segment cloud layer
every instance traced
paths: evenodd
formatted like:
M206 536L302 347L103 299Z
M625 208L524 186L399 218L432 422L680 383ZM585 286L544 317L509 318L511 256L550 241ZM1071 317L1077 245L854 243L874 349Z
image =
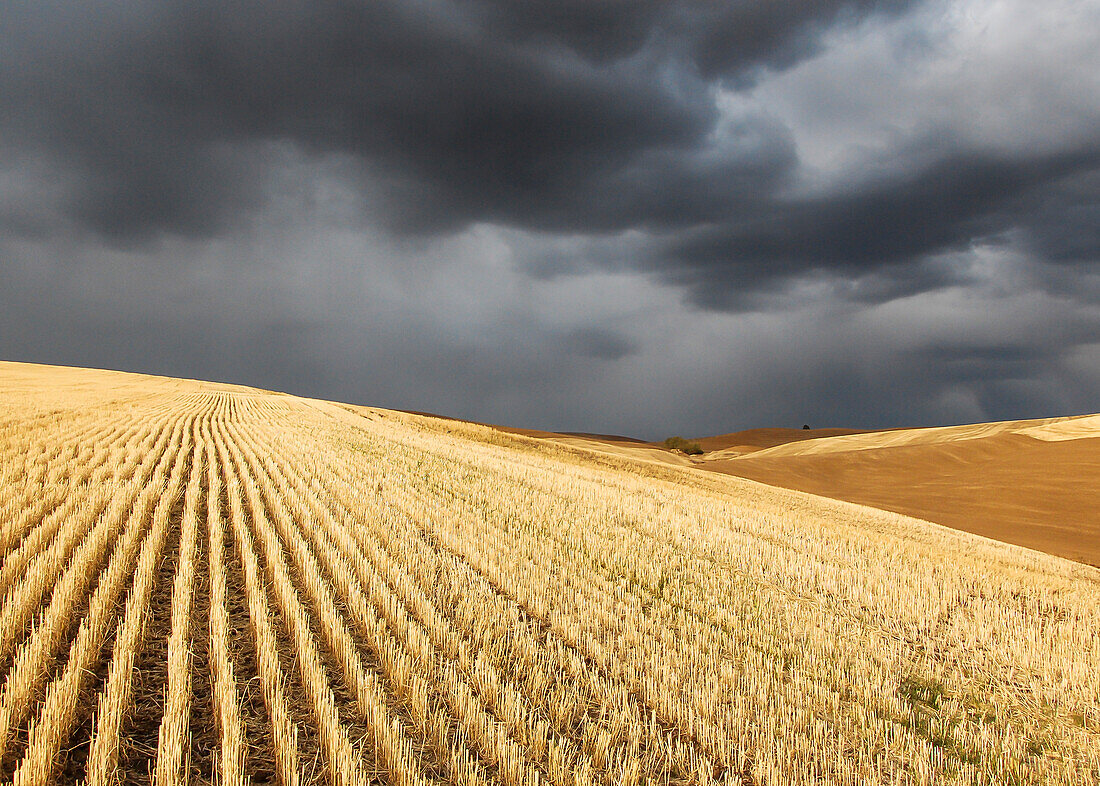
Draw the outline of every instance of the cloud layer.
M228 378L334 397L558 428L700 433L771 421L867 425L1026 416L1100 409L1100 382L1089 367L1100 341L1100 63L1091 32L1100 29L1100 8L1090 3L944 0L716 3L705 0L442 0L258 4L15 1L6 11L0 38L0 329L3 356Z

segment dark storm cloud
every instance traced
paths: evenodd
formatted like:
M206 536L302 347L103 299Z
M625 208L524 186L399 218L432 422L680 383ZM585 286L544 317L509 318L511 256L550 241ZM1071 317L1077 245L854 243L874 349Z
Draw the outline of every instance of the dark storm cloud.
M558 221L579 219L567 206L571 193L595 174L627 163L638 150L691 147L709 127L712 111L700 95L668 89L646 68L620 64L601 68L557 50L522 44L525 35L499 36L475 22L462 4L354 3L225 4L202 2L172 4L130 17L106 5L100 20L85 7L89 27L62 24L77 12L64 9L48 28L27 8L17 8L6 25L2 91L8 135L20 135L24 144L39 143L83 175L73 208L76 214L107 235L156 231L208 234L217 230L219 214L233 214L258 186L239 150L250 143L287 140L308 151L357 155L392 179L391 197L400 201L389 218L409 229L453 227L472 220L539 221L543 215L566 212Z
M732 2L679 3L674 12L693 61L704 76L729 78L740 85L752 80L758 67L786 68L820 51L820 34L831 26L839 24L853 25L870 13L898 13L915 4L914 0L771 0L767 2L736 0Z
M449 3L211 3L41 5L17 2L6 14L0 90L6 135L55 157L76 181L67 199L71 216L113 239L167 233L214 235L261 199L263 144L284 141L318 154L339 153L357 157L381 185L385 217L393 227L408 232L451 230L475 220L525 227L600 231L642 226L685 226L726 216L746 202L763 198L798 161L783 125L749 118L738 133L758 137L740 156L701 155L716 121L707 77L733 75L764 65L787 65L814 51L816 38L829 23L870 12L875 4L852 2L759 4L755 3L473 0Z
M582 356L606 360L619 360L638 351L638 345L628 337L610 330L602 328L583 328L572 331L566 338L566 344L570 350Z
M126 277L104 274L114 291L88 302L72 295L64 281L29 281L17 272L0 276L0 285L11 298L0 311L0 357L11 360L125 370L179 377L234 381L246 376L252 384L282 391L289 387L307 396L330 392L333 368L319 362L315 339L319 325L276 315L235 313L233 307L177 314L150 292L138 303L128 294Z
M811 199L750 207L726 223L683 236L670 244L668 256L677 263L662 269L671 280L692 286L694 299L702 305L718 307L762 287L811 271L831 271L856 280L872 272L892 281L893 286L863 288L861 300L888 299L950 283L954 272L931 267L923 262L928 255L965 248L979 241L993 241L1010 230L1023 229L1054 258L1095 260L1100 247L1094 223L1096 208L1091 202L1100 153L1084 150L1044 157L992 158L976 154L950 154L926 167L891 179ZM1061 182L1067 177L1080 182L1076 189Z
M0 11L0 355L228 379L322 396L573 430L704 433L777 421L875 426L1083 411L1100 406L1100 333L1095 306L1100 294L1100 106L1093 86L1097 16L1084 4L981 3L962 0L302 0L283 3L135 0L12 0Z
M878 271L879 282L859 288L864 299L944 282L921 271L922 257L1024 226L1047 256L1089 258L1098 246L1094 208L1096 156L1077 150L1039 157L997 155L935 136L896 152L914 163L870 183L842 185L811 197L785 197L801 161L793 135L781 120L760 112L721 118L712 98L716 83L743 86L766 72L786 68L818 53L829 30L852 28L873 15L891 19L915 4L907 0L782 0L778 2L471 0L464 2L189 3L13 4L5 15L0 71L1 128L10 144L52 159L69 180L60 206L70 219L119 244L160 235L217 236L263 206L275 146L348 158L347 177L372 183L371 217L405 234L449 232L479 221L541 231L602 233L638 229L665 234L667 250L638 262L691 289L697 304L736 308L747 292L768 291L812 270L832 270L843 276ZM1035 199L1026 218L1011 208L1023 195L1077 177L1048 199ZM23 209L2 219L8 226L34 226Z
M1096 264L1100 244L1100 155L1095 155L1090 167L1080 167L1078 171L1062 179L1047 193L1041 194L1028 205L1031 214L1026 220L1032 232L1032 237L1043 258L1055 262Z
M763 3L746 0L552 0L475 0L470 4L479 10L479 19L492 29L528 41L558 44L599 63L636 53L647 44L655 44L664 56L680 56L705 78L729 78L741 84L752 79L752 71L760 67L785 68L819 51L821 34L832 25L854 25L870 13L897 13L915 4L914 0L772 0Z
M565 47L598 62L632 54L642 46L666 17L670 3L665 0L474 0L469 5L476 9L479 19L496 32L525 41L554 44Z
M1002 381L1029 378L1052 360L1044 348L1023 346L1013 344L1001 345L992 344L972 346L953 346L935 345L918 349L913 354L913 359L941 379L971 381L996 379Z

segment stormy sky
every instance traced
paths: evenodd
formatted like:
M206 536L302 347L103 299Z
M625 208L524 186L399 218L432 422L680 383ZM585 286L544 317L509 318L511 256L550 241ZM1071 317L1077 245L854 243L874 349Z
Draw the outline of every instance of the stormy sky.
M372 0L222 3L211 0L6 0L0 13L0 358L110 368L237 382L327 398L533 427L625 433L649 438L715 433L762 425L924 425L1100 412L1100 2L1008 0Z

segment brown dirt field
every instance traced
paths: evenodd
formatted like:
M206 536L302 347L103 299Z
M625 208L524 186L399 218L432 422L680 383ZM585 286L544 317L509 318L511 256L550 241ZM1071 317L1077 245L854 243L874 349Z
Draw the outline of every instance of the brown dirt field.
M934 444L917 444L801 455L757 455L699 463L700 468L910 515L961 530L1090 564L1100 566L1100 437L1046 441L1015 433L1004 433L985 438Z
M799 429L785 428L757 428L726 434L691 439L697 442L704 451L709 452L734 448L749 448L762 449L792 442L859 433L869 433L862 430L842 428Z

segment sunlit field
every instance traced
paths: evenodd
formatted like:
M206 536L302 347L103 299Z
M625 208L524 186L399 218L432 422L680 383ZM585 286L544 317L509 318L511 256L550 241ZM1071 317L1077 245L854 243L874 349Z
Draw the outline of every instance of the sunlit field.
M203 382L0 363L0 778L17 783L298 784L635 784L1100 783L1100 570L893 514L695 470L603 455L461 423Z

